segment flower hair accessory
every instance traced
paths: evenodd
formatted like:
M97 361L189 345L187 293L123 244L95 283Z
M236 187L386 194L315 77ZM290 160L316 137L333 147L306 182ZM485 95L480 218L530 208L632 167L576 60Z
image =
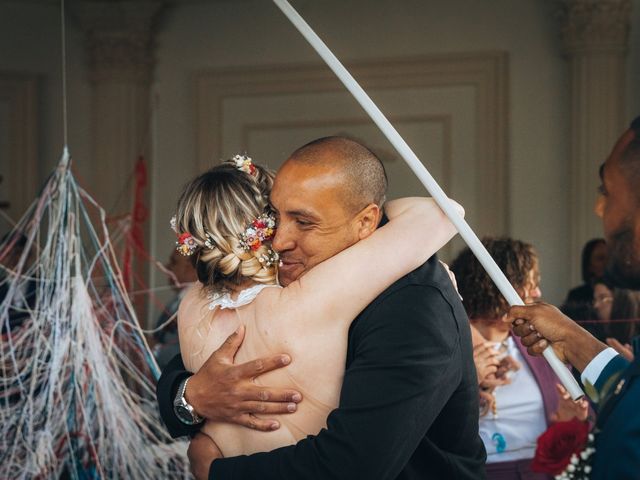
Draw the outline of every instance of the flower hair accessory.
M246 251L257 251L263 244L263 242L271 240L275 234L276 224L275 218L270 213L263 213L252 222L240 236L240 246Z
M235 164L236 168L250 175L255 175L256 171L256 167L253 165L251 157L244 155L238 155L233 156L232 161Z
M198 243L193 236L189 233L179 233L177 226L177 220L175 214L170 220L170 227L178 236L176 243L176 250L184 256L188 256L192 255L196 251L198 247Z
M193 254L198 249L198 244L194 237L189 233L184 233L179 236L176 242L177 247L176 248L177 251L184 256L189 256Z
M276 221L272 214L268 213L263 213L252 222L240 236L240 246L246 251L256 251L267 241L272 240L275 234L276 226ZM268 268L278 263L279 255L269 247L266 253L261 254L258 259L264 268Z

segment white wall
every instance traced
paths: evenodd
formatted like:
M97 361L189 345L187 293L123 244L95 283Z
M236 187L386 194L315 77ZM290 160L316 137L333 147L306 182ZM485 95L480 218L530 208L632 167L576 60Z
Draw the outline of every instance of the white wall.
M508 51L510 59L510 110L509 129L511 210L510 234L534 244L541 254L544 293L550 301L560 302L571 282L568 276L568 111L567 68L561 54L552 0L429 0L293 0L293 4L341 59L348 61L453 52ZM194 76L199 72L214 68L279 64L320 63L319 59L272 3L261 0L224 0L180 3L166 10L157 35L157 65L153 90L153 112L152 253L164 260L174 240L166 225L181 185L196 172ZM48 173L59 157L62 145L59 44L59 9L48 2L0 2L0 71L42 73L41 173ZM81 178L90 166L89 150L90 88L86 78L85 54L78 26L71 21L68 27L70 144ZM633 0L634 7L628 82L629 119L640 111L640 94L636 91L640 80L640 0Z
M559 52L559 42L553 15L545 3L538 0L481 2L477 1L363 0L314 2L307 0L293 3L340 59L347 61L452 52L508 51L510 56L510 140L511 234L535 244L541 253L545 292L550 300L559 302L570 284L564 260L568 253L567 208L568 194L566 189L567 165L568 102L566 88L566 66ZM180 185L176 180L192 174L188 166L194 155L194 112L192 82L194 72L202 69L229 66L319 62L318 57L276 8L268 2L245 1L183 6L167 14L159 41L156 93L158 97L157 145L157 185L167 185L156 205L159 223L154 230L157 239L170 238L164 223Z

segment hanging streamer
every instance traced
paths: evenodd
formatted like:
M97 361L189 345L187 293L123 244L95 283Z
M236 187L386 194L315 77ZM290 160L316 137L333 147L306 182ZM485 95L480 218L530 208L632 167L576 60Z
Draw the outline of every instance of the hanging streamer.
M189 478L186 442L176 442L169 437L158 416L154 383L160 373L140 328L119 271L105 222L105 212L78 186L69 169L68 153L66 148L59 165L46 183L40 196L0 246L0 370L0 479L62 478L83 479L96 478ZM95 210L101 221L94 224Z

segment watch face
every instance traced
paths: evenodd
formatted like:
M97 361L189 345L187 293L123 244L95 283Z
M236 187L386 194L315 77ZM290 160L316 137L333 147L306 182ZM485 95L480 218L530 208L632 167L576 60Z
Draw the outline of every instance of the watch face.
M175 411L180 420L188 424L193 424L193 417L191 413L188 409L183 406L175 406Z

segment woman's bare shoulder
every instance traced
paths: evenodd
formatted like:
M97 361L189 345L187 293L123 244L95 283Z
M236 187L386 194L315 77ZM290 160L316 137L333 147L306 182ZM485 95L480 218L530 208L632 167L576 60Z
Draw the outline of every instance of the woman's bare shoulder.
M201 313L208 308L208 300L205 287L200 282L196 282L187 289L180 303L178 311L178 317L179 321L186 321L186 319L193 319L201 317L197 313Z

